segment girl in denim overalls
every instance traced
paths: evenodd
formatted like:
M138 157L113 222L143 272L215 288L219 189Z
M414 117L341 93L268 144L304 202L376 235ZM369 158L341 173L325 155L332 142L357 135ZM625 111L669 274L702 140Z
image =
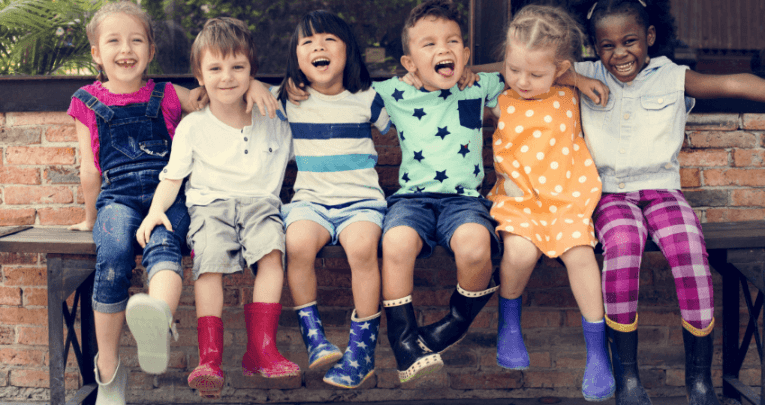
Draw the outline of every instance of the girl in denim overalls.
M120 363L118 351L125 316L138 344L138 356L141 367L149 373L162 373L167 366L169 343L173 314L178 304L182 282L182 251L189 223L189 218L182 193L167 212L172 228L158 227L142 252L142 262L150 281L150 295L137 294L128 301L128 291L135 262L135 233L149 208L162 169L168 162L173 133L181 117L181 100L189 100L189 91L181 87L144 80L144 72L154 53L153 35L148 15L132 2L109 3L96 13L87 28L93 57L101 72L96 82L75 91L68 113L74 118L80 146L82 191L85 202L86 220L70 228L77 230L91 230L98 250L93 295L94 315L99 352L95 358L98 387L97 404L124 404L127 371Z
M666 45L674 39L673 23L668 3L649 0L602 0L588 5L587 16L591 37L600 61L576 63L577 73L604 81L610 89L607 106L601 107L582 97L581 113L585 138L603 182L603 196L593 215L596 232L604 248L602 284L616 379L616 404L650 404L650 400L639 380L637 364L637 307L640 264L647 236L651 237L666 256L674 276L682 320L686 359L685 379L690 404L719 404L712 385L710 372L713 350L713 290L705 245L699 220L682 194L678 158L685 136L685 121L695 102L694 98L737 97L765 101L765 81L752 75L703 75L676 64L662 55Z

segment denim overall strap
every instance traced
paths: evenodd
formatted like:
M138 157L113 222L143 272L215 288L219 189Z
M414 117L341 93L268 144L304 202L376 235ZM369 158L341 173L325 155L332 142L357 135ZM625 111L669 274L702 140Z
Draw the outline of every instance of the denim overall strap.
M167 82L156 83L155 85L146 109L146 116L152 118L157 118L160 110L161 104L164 94L165 89Z
M114 115L114 112L106 105L99 100L84 89L78 89L73 95L72 97L76 98L83 102L86 106L99 116L106 122L110 121Z

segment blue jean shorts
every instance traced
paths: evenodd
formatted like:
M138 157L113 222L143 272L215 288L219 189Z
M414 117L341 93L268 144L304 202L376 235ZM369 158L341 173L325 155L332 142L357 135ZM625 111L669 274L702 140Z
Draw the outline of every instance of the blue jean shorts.
M105 175L101 190L96 203L97 217L93 230L93 238L96 245L97 253L95 277L92 300L94 310L103 313L117 313L125 310L128 298L128 289L131 285L132 271L135 267L135 254L143 252L142 264L146 270L149 281L158 271L171 270L183 278L182 256L189 224L189 217L185 202L185 195L181 192L166 213L174 232L168 231L162 224L155 227L145 248L141 248L136 239L136 232L149 209L158 182L159 170L141 170L126 172L116 176Z
M305 201L293 202L282 207L282 215L285 225L285 230L292 222L303 220L309 220L317 223L323 227L329 232L331 239L330 244L334 245L338 243L339 234L351 223L364 221L374 223L382 228L383 219L387 210L387 204L385 200L365 200L336 206L326 206L321 204Z
M406 226L415 230L423 240L423 247L417 258L426 258L430 256L437 245L441 245L451 252L450 241L457 228L465 223L476 223L485 227L491 236L491 245L492 258L500 255L500 242L494 230L495 224L489 213L492 202L482 197L474 197L433 193L418 193L416 194L394 194L388 198L388 212L385 218L383 228L383 235L390 229L400 226Z

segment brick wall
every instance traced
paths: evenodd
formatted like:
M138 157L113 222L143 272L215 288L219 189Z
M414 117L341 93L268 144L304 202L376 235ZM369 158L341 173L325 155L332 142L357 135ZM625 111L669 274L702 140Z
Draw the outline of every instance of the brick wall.
M229 377L224 393L227 402L353 401L407 399L532 397L537 396L578 397L585 358L579 313L568 285L565 269L556 261L542 258L524 294L523 327L531 358L530 370L509 372L498 367L495 362L497 317L496 296L480 314L466 340L442 356L447 366L439 373L403 386L398 382L394 359L386 338L381 338L377 353L377 376L356 391L334 389L320 381L324 371L307 370L307 357L298 331L296 315L287 308L282 315L277 343L284 354L307 371L300 377L278 380L242 376L239 365L246 341L242 308L252 294L252 277L248 274L229 277L225 282L225 338L224 369ZM0 225L62 226L80 221L84 213L78 175L79 159L77 140L71 119L64 112L28 113L0 112ZM683 189L703 222L755 220L765 216L765 114L693 114L688 123L686 144L681 155ZM41 401L48 398L45 255L0 253L0 401ZM642 379L652 396L684 396L684 363L681 328L673 279L665 259L659 253L647 253L641 275L640 310L640 356ZM184 291L176 318L182 338L172 345L170 370L157 377L141 373L135 355L135 343L126 327L123 333L122 361L131 369L128 402L202 402L186 385L186 377L198 362L193 291L187 258ZM316 264L319 282L319 300L328 338L342 348L346 346L352 302L348 264L344 259L319 259ZM455 268L451 260L433 259L417 262L414 297L421 325L443 316L456 281ZM388 193L396 189L400 153L395 136L376 135L381 183ZM752 346L741 374L746 384L759 385L756 349ZM67 389L76 389L80 384L76 364L70 354L66 383ZM716 386L721 386L720 330L718 326L713 376ZM494 182L490 148L485 149L486 176L485 191ZM132 292L144 291L143 270L139 265L134 274ZM296 171L289 167L283 197L288 200ZM764 257L763 252L743 252L741 262ZM720 276L713 272L720 318ZM293 304L285 287L282 303L287 307ZM380 335L385 336L385 320Z

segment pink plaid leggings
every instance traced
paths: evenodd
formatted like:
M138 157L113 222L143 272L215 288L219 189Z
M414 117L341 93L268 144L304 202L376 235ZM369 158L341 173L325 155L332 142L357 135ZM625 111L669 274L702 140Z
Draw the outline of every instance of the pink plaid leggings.
M673 274L682 318L695 328L704 329L711 323L713 316L713 290L706 249L699 221L691 207L679 190L645 190L631 193L604 194L593 215L595 229L604 250L604 261L602 277L602 287L606 314L612 320L620 324L633 324L636 316L639 287L639 271L647 235L658 245L667 259Z

